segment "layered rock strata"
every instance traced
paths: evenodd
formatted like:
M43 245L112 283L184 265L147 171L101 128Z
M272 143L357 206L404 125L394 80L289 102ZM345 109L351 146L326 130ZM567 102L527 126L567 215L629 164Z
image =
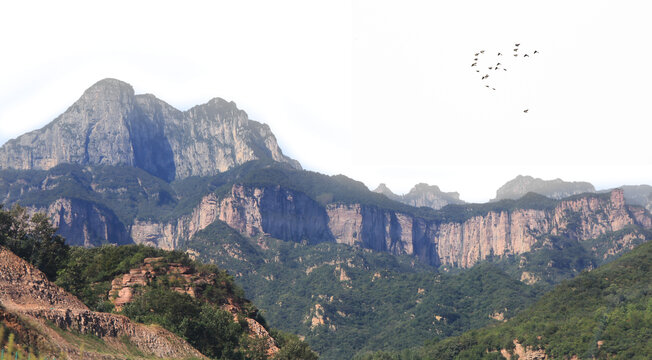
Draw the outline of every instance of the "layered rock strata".
M284 240L299 241L306 239L313 241L330 241L398 254L413 255L430 264L469 267L484 259L495 256L500 257L528 252L542 235L557 235L583 241L636 224L648 228L652 227L651 215L643 209L625 205L622 190L614 190L607 196L592 195L562 200L552 210L518 209L507 211L492 211L457 222L445 222L431 221L408 214L361 204L329 204L325 208L305 195L279 187L253 187L234 185L230 193L222 197L212 194L205 197L192 213L171 223L137 222L130 228L133 241L170 249L178 247L183 239L187 239L216 220L220 220L247 236L268 235Z

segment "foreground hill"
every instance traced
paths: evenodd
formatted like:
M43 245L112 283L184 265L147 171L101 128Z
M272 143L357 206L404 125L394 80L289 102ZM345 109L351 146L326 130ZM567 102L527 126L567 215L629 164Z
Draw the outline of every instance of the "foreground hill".
M522 359L649 359L652 354L652 259L652 242L641 245L616 261L580 275L575 279L562 283L531 307L504 324L473 331L429 345L418 351L401 354L380 354L361 356L360 359L507 359L517 355Z
M297 162L284 156L268 126L248 119L247 114L231 102L216 98L183 112L176 109L152 95L135 95L132 86L116 79L104 79L91 86L79 99L62 114L46 126L9 141L0 148L0 169L41 169L46 170L63 163L86 165L127 165L137 167L165 180L200 175L213 175L253 159L268 159L300 166Z
M142 358L156 357L181 359L198 358L206 358L184 340L159 326L148 326L136 323L123 316L90 311L81 301L50 282L43 273L5 248L0 247L0 318L10 329L19 334L19 341L50 356L58 356L62 353L72 359L119 359L127 357Z

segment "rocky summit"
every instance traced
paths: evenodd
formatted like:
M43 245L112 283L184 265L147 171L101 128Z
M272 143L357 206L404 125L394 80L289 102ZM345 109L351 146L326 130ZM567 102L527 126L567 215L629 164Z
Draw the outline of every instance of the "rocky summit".
M193 176L213 175L251 160L266 159L290 164L299 169L299 163L283 154L268 126L249 119L245 112L237 108L235 103L216 98L185 111L178 110L151 94L135 95L131 85L115 79L103 79L87 89L81 97L61 115L44 127L9 141L0 148L0 169L39 169L46 170L63 163L86 165L125 165L137 167L168 181Z
M496 197L493 201L508 199L516 199L520 198L529 192L533 192L554 199L561 199L566 197L583 193L592 193L596 191L593 185L587 182L567 182L560 179L548 180L520 175L509 181L497 190Z
M382 194L388 197L389 199L401 202L405 204L417 207L426 206L438 210L449 204L464 204L465 202L459 198L459 192L442 192L439 187L435 185L429 185L425 183L420 183L414 186L407 194L400 195L394 194L383 182L373 191Z

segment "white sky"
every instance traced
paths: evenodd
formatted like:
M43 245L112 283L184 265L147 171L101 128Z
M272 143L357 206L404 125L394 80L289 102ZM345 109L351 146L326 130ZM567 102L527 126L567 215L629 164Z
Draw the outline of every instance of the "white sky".
M383 181L396 193L405 193L418 181L438 185L445 191L459 191L463 200L479 202L493 198L498 187L519 174L593 183L598 189L627 184L652 184L651 119L652 89L652 26L650 1L272 1L49 1L3 2L0 6L0 144L25 132L44 126L71 105L92 83L109 76L133 84L136 93L151 93L183 111L217 96L236 102L253 119L270 125L285 153L301 162L304 168L328 174L343 174L363 182L372 189ZM491 78L483 82L471 66L474 52L486 50L479 62ZM521 42L520 51L540 51L529 59L511 57L514 42ZM499 59L509 71L488 71L499 50L507 55ZM482 86L487 82L498 89L493 91Z

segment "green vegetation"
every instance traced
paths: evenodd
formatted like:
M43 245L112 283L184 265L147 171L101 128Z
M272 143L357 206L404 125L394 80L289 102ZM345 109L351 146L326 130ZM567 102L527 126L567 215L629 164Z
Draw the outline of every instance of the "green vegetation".
M563 282L545 295L534 305L506 323L468 332L460 336L448 338L440 341L436 339L424 347L403 353L367 353L357 359L500 359L498 351L502 349L513 351L515 339L526 348L542 349L553 359L568 359L576 355L581 359L649 359L652 354L652 269L652 242L647 242L615 261L589 272L584 272L574 279Z
M63 238L55 234L56 230L51 226L47 217L42 214L29 215L24 208L16 205L9 211L3 210L0 203L0 246L4 246L36 267L47 275L50 279L55 279L61 264L66 263L68 256L68 248Z
M303 335L312 348L319 352L322 359L347 359L357 352L384 349L402 349L423 344L425 340L433 337L442 338L498 321L489 316L510 318L533 302L540 294L536 289L511 278L496 266L487 264L453 275L442 273L407 256L399 257L384 253L378 253L341 244L323 243L316 245L307 245L271 239L262 240L262 247L232 232L230 228L216 223L195 235L185 246L200 253L200 259L213 262L222 267L228 266L245 289L247 296L260 306L270 325L294 333Z

